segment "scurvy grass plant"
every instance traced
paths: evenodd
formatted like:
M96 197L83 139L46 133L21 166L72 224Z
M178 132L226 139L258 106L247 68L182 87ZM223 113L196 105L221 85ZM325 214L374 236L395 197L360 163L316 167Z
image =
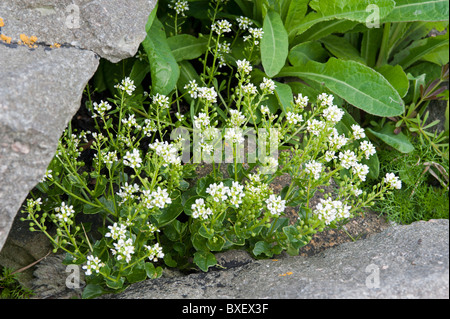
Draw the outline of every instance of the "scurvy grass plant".
M246 249L257 257L270 257L283 251L293 255L310 240L313 234L348 220L392 190L401 188L401 180L390 172L370 192L362 191L361 186L369 172L368 162L376 151L359 125L348 120L345 111L336 105L333 95L325 93L314 96L298 94L279 108L273 108L277 83L267 77L254 77L251 72L259 63L259 51L263 31L243 16L234 21L217 18L223 1L213 2L210 29L200 75L167 94L139 92L134 81L129 76L116 84L114 97L94 102L87 87L88 107L95 122L95 130L76 132L69 124L59 143L57 152L36 192L27 202L23 211L32 231L40 231L47 235L57 251L66 252L65 264L81 264L88 278L83 297L90 298L104 293L121 291L127 284L161 276L163 266L185 268L196 266L204 271L217 264L214 253L231 249ZM243 37L244 56L231 63L228 55L238 37ZM340 188L324 195L316 206L309 205L313 196L333 180ZM275 178L288 173L292 180L278 195L270 186ZM175 30L179 28L180 19L189 4L178 1L173 3ZM196 176L196 168L204 162L212 165L212 172L205 176ZM298 217L292 222L284 214L287 206L298 207ZM220 168L226 166L226 175Z

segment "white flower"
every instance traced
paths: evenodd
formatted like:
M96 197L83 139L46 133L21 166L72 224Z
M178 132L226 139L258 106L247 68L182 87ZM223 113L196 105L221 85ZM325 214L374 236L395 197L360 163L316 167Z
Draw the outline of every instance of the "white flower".
M251 83L249 83L247 84L242 86L241 88L244 93L244 94L255 95L258 93L257 89L255 85Z
M196 80L190 80L189 83L184 86L184 89L187 89L189 94L190 94L191 98L192 98L196 99L198 96L198 83L197 85Z
M252 71L252 67L250 63L250 62L245 59L243 60L238 60L236 61L238 69L238 72L248 75Z
M128 127L128 128L132 128L133 126L139 129L140 131L141 127L137 124L135 117L135 114L130 114L128 118L124 118L122 119L122 123Z
M93 272L98 273L99 273L100 269L106 265L97 257L92 256L94 255L89 255L87 258L87 264L81 268L86 270L85 273L87 276L91 275Z
M152 209L153 207L157 207L161 209L162 209L167 205L172 203L172 201L168 193L167 189L162 189L158 186L157 190L152 191L150 194L150 190L144 190L142 193L142 197L141 195L142 202L147 209Z
M338 131L334 128L333 127L329 136L329 142L330 148L334 148L337 150L338 150L347 144L347 143L349 139L345 137L345 134L339 135Z
M44 175L40 181L41 182L43 182L48 179L49 180L51 180L53 178L52 174L52 170L48 169L48 171L47 169Z
M178 150L174 145L170 144L166 141L160 143L158 139L154 143L150 144L149 143L149 148L155 151L156 155L164 159L165 163L161 164L165 167L166 167L170 164L176 165L180 165L181 163L181 159L178 155Z
M225 131L226 131L225 136L225 140L231 144L238 143L243 143L245 139L244 139L242 131L242 129L238 128L226 128Z
M357 163L357 158L353 151L347 150L343 152L345 153L340 152L339 155L339 159L341 160L341 164L344 168L348 169L356 165Z
M206 206L203 198L200 198L196 199L194 204L191 205L192 213L192 217L196 219L199 218L203 219L203 220L208 218L208 216L212 214L212 212L211 208L206 208Z
M366 136L363 128L362 128L358 125L357 124L353 124L351 127L353 132L353 137L357 140L365 137Z
M123 160L123 164L132 168L137 168L141 167L142 160L140 156L140 153L138 149L133 149L132 153L131 154L128 150Z
M317 98L320 105L321 106L332 106L333 104L334 96L330 94L331 95L329 95L325 93L321 93Z
M334 124L338 123L342 118L344 114L344 111L339 108L335 105L331 105L323 111L323 115L327 121L328 121Z
M135 84L134 86L134 81L132 80L128 77L126 77L126 78L122 80L121 84L116 84L114 87L126 92L127 94L131 96L133 92L136 88Z
M245 187L237 182L233 181L228 194L230 198L229 199L232 205L236 206L237 208L242 203L242 199L245 195L243 190L244 188Z
M261 113L264 115L271 113L270 112L269 108L267 106L261 105Z
M260 85L260 89L266 94L273 94L274 91L276 86L273 80L264 77L263 80L263 81Z
M214 201L218 202L227 200L229 192L229 187L225 186L224 185L222 181L220 184L215 184L217 183L210 184L208 188L206 189L206 193L210 194L213 198Z
M351 207L346 205L340 201L335 201L330 198L325 200L320 198L320 203L317 204L315 210L312 212L317 215L319 219L323 221L327 226L335 220L337 220L350 217L350 211Z
M56 207L55 210L55 211L59 213L55 216L62 222L62 221L66 222L73 216L75 212L73 209L73 205L69 206L64 203L66 202L62 202L60 207Z
M316 180L320 178L320 175L322 171L322 164L313 160L305 164L305 171L309 174L313 175Z
M301 114L297 114L292 112L289 112L286 114L286 118L289 124L296 124L303 121L303 118Z
M365 181L366 180L366 176L369 172L369 168L368 166L364 164L356 163L352 168L353 174L355 174L359 177L361 181Z
M214 88L200 87L197 90L198 97L204 99L209 102L214 103L216 102L217 94Z
M239 111L237 110L230 109L230 116L231 114L229 121L232 126L238 127L242 125L246 120L245 116Z
M123 239L125 239L126 235L126 226L127 225L114 223L112 226L110 225L107 227L111 230L109 232L105 234L105 237L110 237L114 240Z
M281 196L276 196L273 194L271 194L267 200L267 207L271 215L275 216L279 216L283 211L284 213L286 201L281 199Z
M298 94L298 95L294 100L296 106L301 109L305 108L307 105L309 100L308 96L303 96L302 94Z
M333 151L329 151L329 150L325 152L324 156L324 160L327 162L333 161L332 160L337 158L337 156L335 156L335 152Z
M104 113L108 111L111 109L111 105L106 101L104 101L102 100L99 105L97 102L95 102L93 103L93 107L96 112L102 117L106 114ZM94 114L93 116L94 118L98 115Z
M316 136L319 136L322 131L325 127L325 123L321 121L314 119L309 119L307 123L307 131Z
M152 97L153 101L153 103L158 105L159 106L163 108L168 109L170 105L169 104L169 99L167 96L157 93L156 95Z
M226 20L220 20L218 21L212 25L212 30L218 34L219 35L223 34L224 33L231 32L231 23L230 23Z
M360 145L360 150L364 152L366 160L367 159L368 159L373 155L376 153L375 146L374 148L373 144L368 141L362 141Z
M122 200L119 204L122 205L125 201L134 199L136 197L133 194L139 191L139 186L136 184L132 185L128 185L127 181L124 186L122 186L120 191L116 194L123 199Z
M164 256L164 254L162 250L162 247L160 247L159 243L156 243L156 244L152 246L144 245L144 246L149 252L149 257L148 257L150 261L157 262L158 260L158 258L163 258Z
M145 125L142 128L144 136L145 134L148 138L149 137L152 135L152 132L157 132L157 127L154 121L150 119L145 119L144 122Z
M196 129L203 129L207 127L210 123L210 119L208 115L205 113L199 113L198 116L194 116L193 124Z
M239 28L242 30L247 30L249 26L250 26L254 23L247 17L241 16L235 20L239 23Z
M121 238L115 243L113 243L114 249L110 249L113 255L117 255L117 260L122 260L124 257L125 259L128 264L131 260L131 256L134 252L134 248L132 239L130 238L126 241L122 238Z
M402 183L400 179L392 173L387 173L384 179L383 179L386 184L388 184L389 187L397 189L401 189L402 185Z
M175 2L174 6L173 4L168 4L168 7L175 10L177 14L182 14L180 15L185 16L185 11L189 10L189 6L187 1L185 1L177 0L176 2L173 0L170 2L173 3Z
M254 45L258 45L260 40L262 39L264 33L262 28L249 28L249 31L251 35L243 37L245 43L251 39L252 39Z

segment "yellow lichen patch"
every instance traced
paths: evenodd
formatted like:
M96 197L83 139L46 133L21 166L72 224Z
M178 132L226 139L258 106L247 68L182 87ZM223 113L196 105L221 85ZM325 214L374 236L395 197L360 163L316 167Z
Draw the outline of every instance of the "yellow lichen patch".
M4 26L4 22L2 18L0 18L0 27L3 27Z
M0 39L8 44L12 43L11 42L11 37L6 36L2 34L0 34Z
M21 44L29 46L31 48L35 48L38 46L34 44L37 40L37 38L38 37L34 36L29 37L24 34L20 34L20 40L18 43L20 46Z
M283 276L284 277L285 276L289 276L293 274L293 272L285 272L287 273L279 274L279 276Z
M60 48L61 46L61 44L57 43L55 43L49 47L54 48Z

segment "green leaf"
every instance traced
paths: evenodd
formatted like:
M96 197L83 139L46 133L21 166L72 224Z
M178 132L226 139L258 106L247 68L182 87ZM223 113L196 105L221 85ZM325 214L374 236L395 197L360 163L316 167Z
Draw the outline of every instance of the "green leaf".
M264 254L268 257L272 257L273 255L272 249L270 244L264 241L258 241L255 245L252 251L255 256L260 256L258 255Z
M162 273L162 268L160 267L155 268L155 266L151 263L147 262L144 267L146 272L147 277L151 279L155 279L161 277Z
M327 50L331 52L335 57L345 60L353 60L365 64L365 60L361 57L359 52L347 39L343 37L339 37L335 35L330 35L320 40L321 43L323 43Z
M433 54L439 54L439 58L443 64L448 63L449 56L448 53L449 44L448 42L449 38L448 34L439 36L427 38L421 41L419 46L415 43L413 47L409 47L395 55L394 59L391 64L400 64L405 70L416 62L426 58L431 62L437 60L433 56Z
M182 212L183 211L183 207L181 203L181 196L178 196L176 199L172 200L171 204L165 208L161 210L162 212L161 214L156 217L158 223L158 227L162 227L168 224L178 217Z
M194 258L193 260L194 262L202 271L207 272L209 267L215 266L217 263L217 261L214 255L210 252L203 251L199 251L194 254Z
M361 45L361 55L365 60L367 66L372 67L375 65L383 34L383 28L371 28L364 32Z
M375 131L369 128L366 130L390 146L402 153L409 153L414 151L414 147L409 140L407 136L405 136L401 131L398 135L394 133L395 126L391 123L387 123L379 132Z
M142 82L147 74L150 73L150 67L148 61L142 61L138 59L137 58L135 62L133 65L130 75L130 79L134 81L134 85L139 86Z
M352 105L363 110L368 113L379 116L398 116L404 112L404 102L398 93L386 79L382 75L370 68L364 65L354 61L345 61L332 58L324 64L311 61L304 66L285 67L277 76L280 77L290 76L309 79L321 83L335 94L342 98Z
M307 63L308 61L313 60L317 62L326 62L326 60L329 56L326 51L319 42L313 41L306 41L308 42L301 43L293 47L289 52L288 59L291 64L295 66L303 65Z
M285 28L288 32L293 29L294 29L297 23L303 19L306 13L308 8L308 4L309 0L293 0L295 1L290 1L290 2L286 16L284 20L285 22L284 24Z
M292 107L291 103L293 100L293 96L291 87L287 84L274 81L276 86L275 89L275 95L277 98L280 106L284 113L285 114L290 111Z
M317 23L337 19L342 19L364 23L370 19L372 12L368 9L370 4L378 9L379 17L382 18L386 17L390 11L394 8L395 2L392 0L329 0L327 1L311 0L309 5L314 11L309 13L301 22L297 24L295 28L290 31L290 33L301 34Z
M264 19L263 28L264 34L261 40L260 48L262 64L267 75L267 76L272 77L276 75L282 68L285 64L288 53L288 36L279 14L273 11L269 11Z
M301 42L312 41L320 39L334 33L344 33L354 28L359 22L346 20L335 19L333 20L320 22L315 25L314 28L311 28L304 32L300 35L295 38L295 40L300 40Z
M449 0L396 0L395 8L391 11L387 17L382 20L383 23L390 22L401 22L424 21L444 21L449 19Z
M197 58L203 54L206 50L207 46L207 38L197 38L191 35L187 34L180 34L167 38L168 44L176 61L179 62L185 60L189 60Z
M165 95L169 94L176 86L180 73L178 65L167 42L164 27L156 17L146 37L142 44L144 49L148 57L150 65L152 80L152 93L154 94L159 93Z
M126 276L128 277L126 277L129 283L133 283L142 281L146 279L147 275L144 262L142 262L137 264L132 268L132 269L131 273Z
M87 284L86 287L84 287L82 294L82 298L85 299L92 299L100 296L109 292L105 290L100 285L96 284Z
M393 66L389 65L384 65L375 69L375 70L384 76L391 84L397 91L402 98L408 93L409 87L409 81L407 76L403 69L400 65Z
M113 280L106 278L105 280L106 284L109 288L117 290L122 288L125 281L125 278L123 277L119 277L121 278L117 280Z

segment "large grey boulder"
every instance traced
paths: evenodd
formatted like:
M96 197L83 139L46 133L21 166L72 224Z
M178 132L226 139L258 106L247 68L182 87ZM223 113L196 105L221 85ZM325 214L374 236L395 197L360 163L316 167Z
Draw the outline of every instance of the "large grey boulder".
M97 69L100 56L114 62L134 56L146 35L145 26L149 15L158 0L135 0L131 1L111 0L1 0L0 5L0 16L5 23L0 32L11 38L11 45L0 41L0 252L4 244L14 218L29 191L41 180L56 150L58 140L63 130L79 108L83 90ZM37 37L36 48L32 49L23 45L18 45L21 34ZM62 44L59 49L50 48L55 43Z
M146 36L145 27L149 14L156 5L156 0L134 0L130 1L116 0L2 0L0 4L0 16L5 20L5 25L2 29L2 33L14 39L19 39L20 34L37 37L39 43L50 45L55 43L64 44L92 51L114 63L134 55L137 49Z
M410 298L449 298L449 220L432 220L428 222L417 222L410 225L391 227L380 233L360 241L345 243L311 257L289 257L272 260L258 260L239 267L221 271L213 271L172 278L161 278L134 284L118 295L109 295L104 297L111 298L136 299L146 298L151 299L181 298L228 299L264 298L271 299L289 299L356 298L360 299L379 298L385 299Z
M72 48L48 49L42 47L32 50L24 46L20 46L13 48L0 44L0 182L0 250L3 245L15 216L28 193L42 178L48 165L55 153L58 141L67 124L79 107L82 93L88 81L94 73L98 66L99 60L94 52Z

